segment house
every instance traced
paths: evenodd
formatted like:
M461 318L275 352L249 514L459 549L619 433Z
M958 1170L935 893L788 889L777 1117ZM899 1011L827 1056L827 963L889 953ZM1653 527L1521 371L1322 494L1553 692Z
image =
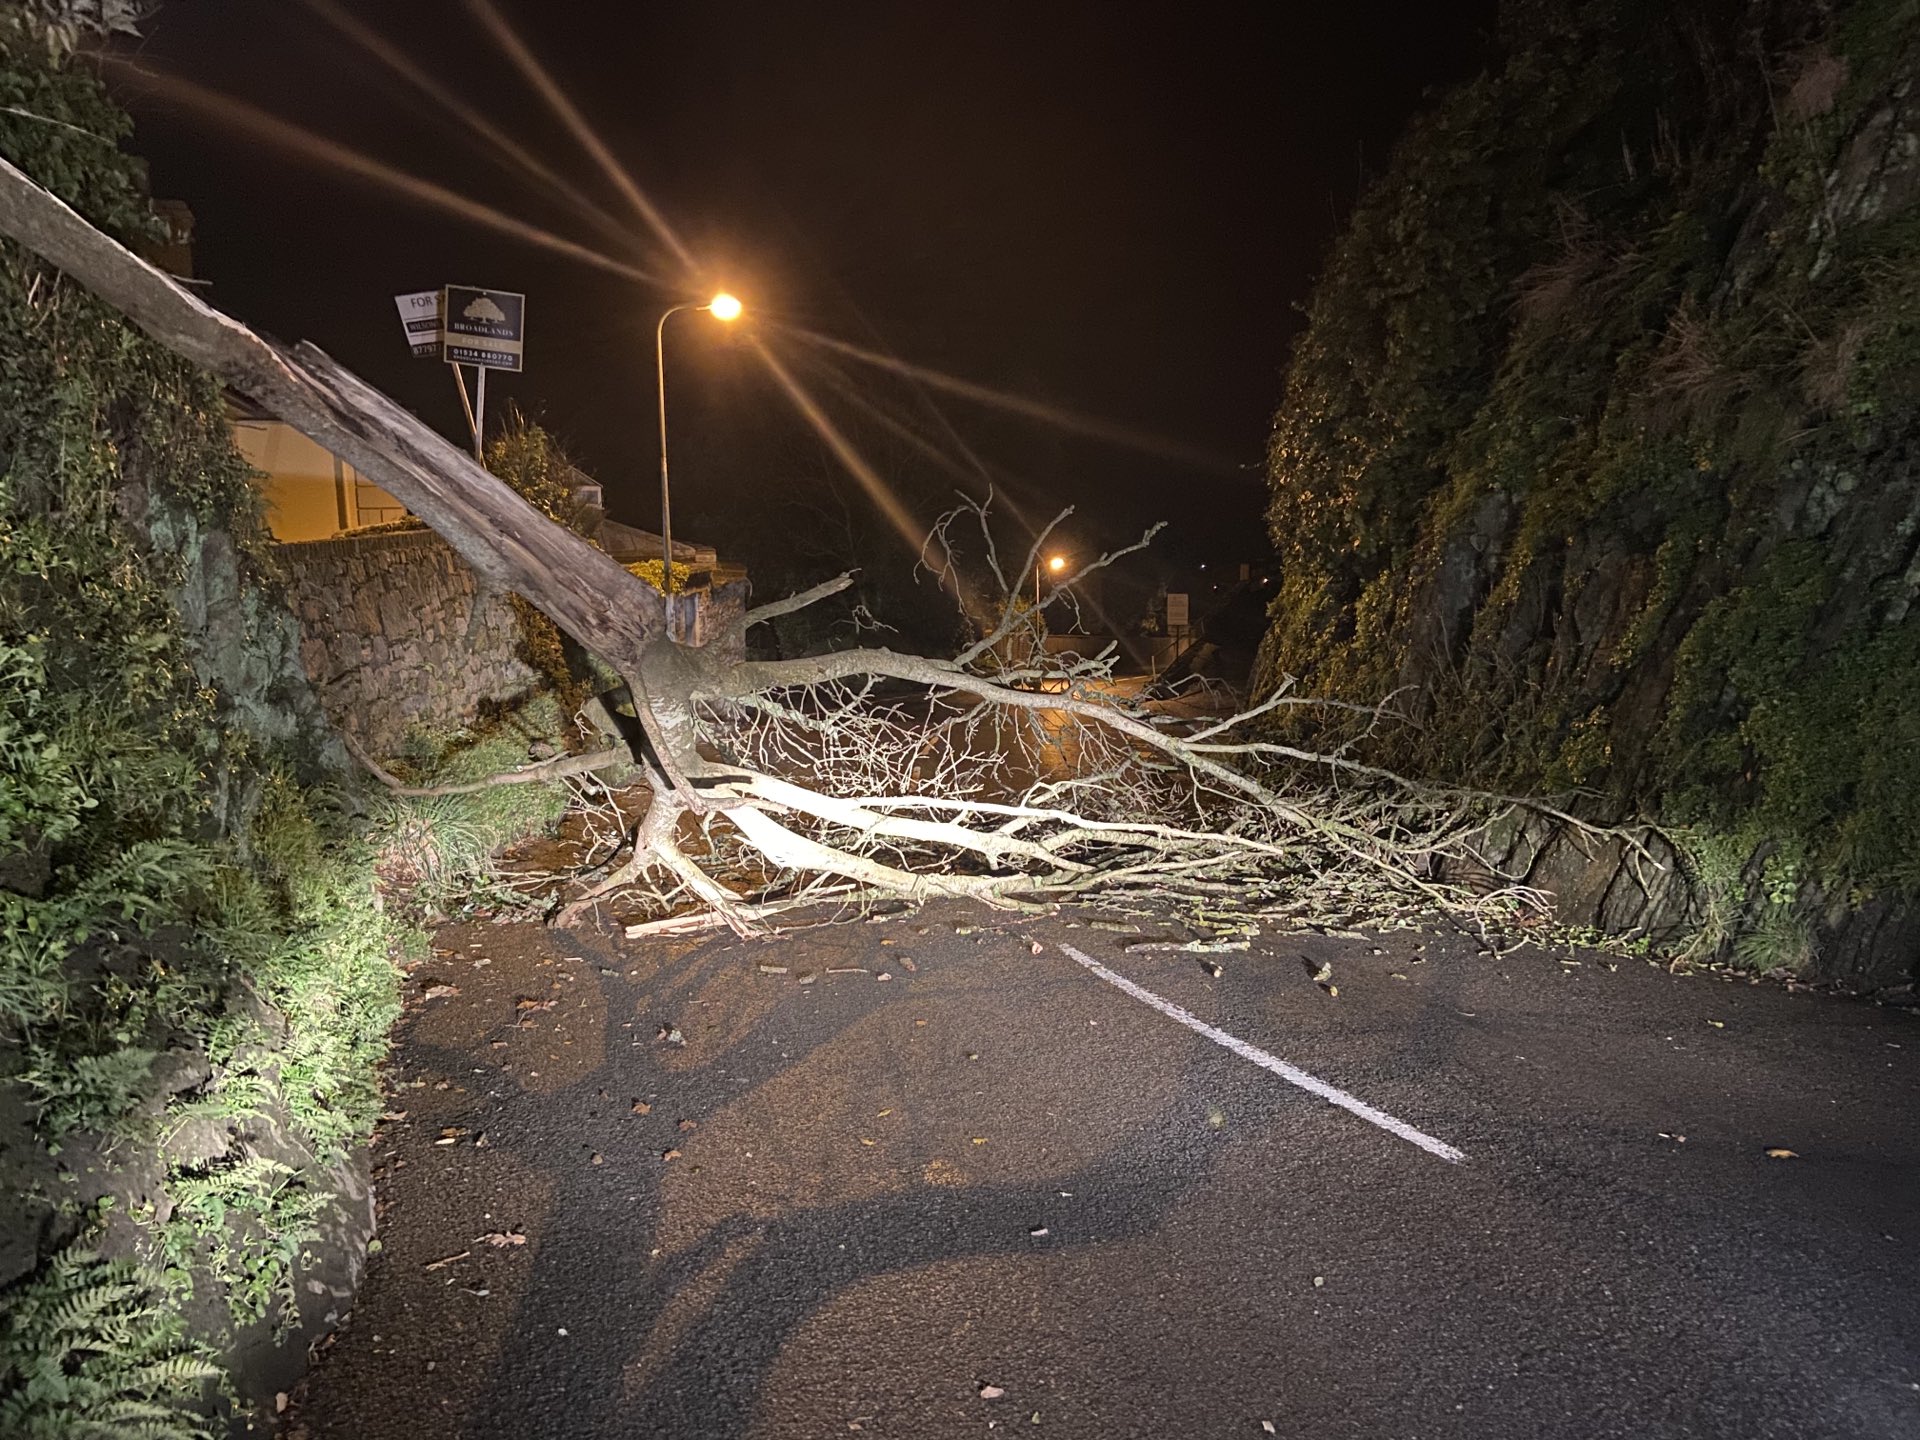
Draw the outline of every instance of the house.
M662 556L663 540L660 535L601 517L578 522L578 529L624 566L649 560L658 561ZM691 566L696 572L715 569L718 564L717 553L712 547L676 540L674 544L674 560L678 564Z
M300 657L318 700L338 730L379 754L397 754L416 731L462 724L485 706L514 704L552 681L531 656L525 610L484 584L450 545L351 464L236 392L225 396L235 445L255 472L287 608L298 627ZM748 588L744 570L722 571L712 548L675 543L674 560L687 567L665 605L667 629L682 644L739 647ZM600 486L576 471L572 493L583 531L628 566L662 558L661 537L605 519ZM158 226L148 258L191 285L193 217L183 204L155 202Z
M291 428L235 402L235 442L258 471L289 608L299 623L301 659L324 709L338 727L374 753L397 754L413 730L460 724L483 706L516 703L548 680L530 668L525 613L484 585L450 545L354 468ZM719 643L743 655L741 629L748 589L744 570L723 568L712 548L675 542L677 590L665 603L667 631L683 645ZM577 527L624 564L660 563L660 536L604 519L597 488L583 478L575 488Z
M236 446L258 475L257 484L266 502L266 520L273 539L283 542L320 540L406 521L410 515L399 502L348 464L285 422L271 416L246 399L230 392L227 398Z
M270 536L283 546L282 559L295 572L342 552L338 542L370 542L412 531L433 542L432 551L446 548L399 501L339 457L239 395L227 396L237 448L256 470ZM713 547L675 540L676 592L669 607L669 630L683 643L698 645L723 632L744 607L747 591L745 569L722 565ZM572 526L628 568L661 561L663 542L658 534L606 518L600 484L576 468L569 479L576 506ZM425 554L418 545L374 547L387 565L414 564ZM463 566L449 551L436 564ZM366 574L347 588L365 590Z
M236 445L257 474L257 484L266 502L269 533L284 544L338 538L359 532L403 524L413 519L401 502L286 422L276 419L245 398L230 392L227 397ZM604 515L602 486L577 468L571 473L572 493L579 507L573 526L624 565L661 558L663 541L659 534L611 520ZM710 546L675 540L674 560L700 573L720 569L717 552Z

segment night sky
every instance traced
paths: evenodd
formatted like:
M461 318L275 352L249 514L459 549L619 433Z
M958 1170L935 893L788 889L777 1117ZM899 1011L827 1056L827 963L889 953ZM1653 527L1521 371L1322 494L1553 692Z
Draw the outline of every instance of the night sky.
M196 265L213 302L283 339L312 339L457 439L463 423L445 366L408 358L390 296L453 281L528 293L528 369L491 387L542 419L605 484L616 517L658 524L652 326L663 306L718 281L745 297L765 336L919 518L930 518L961 480L859 408L863 400L936 447L962 473L989 473L1022 516L1080 506L1069 538L1084 547L1166 518L1173 554L1232 562L1262 551L1260 456L1301 304L1337 223L1426 90L1472 74L1486 59L1493 3L1203 4L649 3L501 0L499 8L698 257L705 274L680 280L671 260L456 0L346 6L632 230L626 250L477 144L452 120L295 0L168 0L122 55L142 67L242 99L304 128L662 276L648 286L484 229L265 144L254 127L208 117L111 70L159 195L186 200L198 218ZM907 557L773 387L748 344L697 313L673 320L668 356L676 531L760 563L847 518L870 565ZM832 335L973 381L1159 435L1191 457L1133 451L915 387L807 344L800 329Z

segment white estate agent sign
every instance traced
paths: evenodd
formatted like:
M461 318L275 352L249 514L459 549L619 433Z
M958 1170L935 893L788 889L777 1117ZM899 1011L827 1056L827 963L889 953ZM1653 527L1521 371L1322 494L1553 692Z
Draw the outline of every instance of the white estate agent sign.
M435 290L402 294L394 297L412 354L417 358L438 358L442 350L441 291Z
M1170 592L1166 596L1166 620L1169 631L1184 631L1189 627L1190 617L1189 593Z
M447 286L438 290L406 293L394 297L411 352L417 358L441 358L451 367L471 432L476 460L483 456L486 400L486 373L490 368L518 372L523 369L525 294L472 287ZM475 388L470 396L462 365L474 366Z
M524 344L525 294L450 285L443 292L443 356L447 363L519 372L522 368Z

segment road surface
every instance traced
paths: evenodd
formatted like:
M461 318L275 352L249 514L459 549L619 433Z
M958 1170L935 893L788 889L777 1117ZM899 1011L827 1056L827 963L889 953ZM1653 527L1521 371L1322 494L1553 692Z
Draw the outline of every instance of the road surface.
M1487 955L1465 935L1270 938L1216 960L1138 948L1144 934L954 908L764 941L619 942L516 926L457 926L413 977L378 1149L383 1243L354 1313L293 1401L291 1434L345 1440L571 1437L1193 1437L1735 1437L1920 1437L1920 1025L1911 1013L1584 954Z

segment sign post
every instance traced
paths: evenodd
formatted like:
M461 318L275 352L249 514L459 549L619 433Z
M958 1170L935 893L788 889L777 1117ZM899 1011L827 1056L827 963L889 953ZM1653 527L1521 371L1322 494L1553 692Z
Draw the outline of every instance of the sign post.
M1190 598L1188 593L1170 592L1165 597L1167 626L1170 633L1183 633L1190 627Z
M416 358L441 358L451 366L472 437L475 459L484 463L484 431L487 370L496 368L518 373L523 369L525 294L472 287L448 286L440 290L406 293L394 297L411 350ZM461 365L473 365L476 375L474 394L470 397Z
M412 353L415 358L438 358L442 346L441 292L425 291L398 295L394 297Z
M470 413L476 459L484 459L484 437L486 374L490 368L518 372L523 369L525 294L472 287L447 286L442 293L443 358L454 367L457 380L461 363L472 365L476 372L475 398Z
M444 349L443 294L441 290L405 293L394 297L412 354L416 358L441 358ZM453 372L464 415L473 438L476 458L480 457L481 448L475 413L461 368L456 363Z

